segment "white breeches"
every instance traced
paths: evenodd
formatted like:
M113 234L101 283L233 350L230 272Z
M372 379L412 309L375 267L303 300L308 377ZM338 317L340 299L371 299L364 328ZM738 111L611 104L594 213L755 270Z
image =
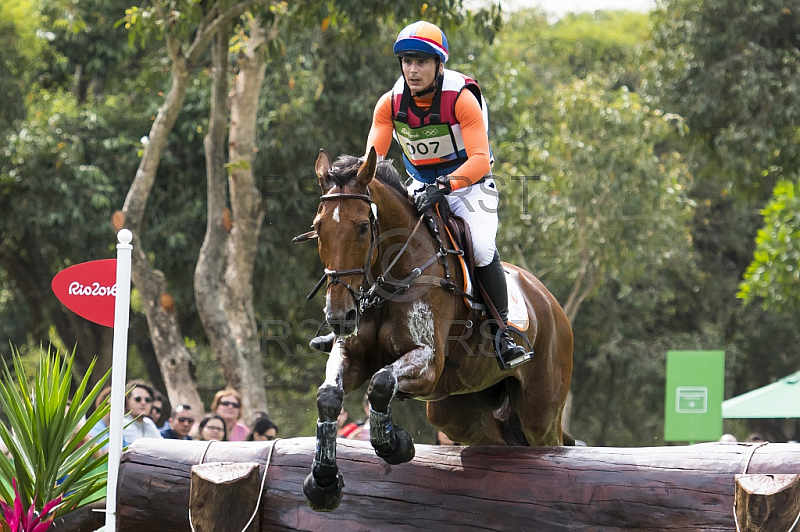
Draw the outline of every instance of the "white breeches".
M496 235L498 227L498 212L499 198L497 188L493 178L488 177L479 183L465 188L454 191L446 197L452 212L465 220L469 227L470 231L476 267L486 266L492 261L496 250ZM413 196L427 184L412 179L412 183L408 188L408 193Z

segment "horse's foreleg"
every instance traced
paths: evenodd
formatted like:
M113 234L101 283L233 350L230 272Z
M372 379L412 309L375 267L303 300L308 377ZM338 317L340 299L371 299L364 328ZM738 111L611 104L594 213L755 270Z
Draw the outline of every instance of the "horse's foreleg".
M337 346L330 356L326 370L326 380L317 392L318 419L316 433L316 450L311 472L305 479L303 489L311 508L317 511L333 511L341 501L344 482L336 464L336 441L338 434L337 418L341 410L344 394L342 383L343 358L341 348Z
M370 441L377 455L382 458L388 463L394 465L410 461L414 456L415 450L410 436L406 430L393 425L390 407L390 403L397 390L397 379L390 365L376 373L371 380L367 393L370 405L369 417L370 423Z
M431 365L433 358L433 350L428 347L422 347L408 353L389 366L385 367L373 376L367 392L370 404L370 440L376 453L388 463L394 465L410 461L416 453L410 434L404 429L393 424L390 407L391 401L399 391L406 395L418 396L425 395L431 391L434 384L433 377L436 373Z

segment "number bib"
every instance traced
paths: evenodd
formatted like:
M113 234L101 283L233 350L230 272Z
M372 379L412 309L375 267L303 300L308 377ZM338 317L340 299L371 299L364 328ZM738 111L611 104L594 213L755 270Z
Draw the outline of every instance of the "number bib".
M405 123L394 120L396 137L409 161L414 165L434 164L442 161L454 159L457 155L450 124L432 124L414 128Z

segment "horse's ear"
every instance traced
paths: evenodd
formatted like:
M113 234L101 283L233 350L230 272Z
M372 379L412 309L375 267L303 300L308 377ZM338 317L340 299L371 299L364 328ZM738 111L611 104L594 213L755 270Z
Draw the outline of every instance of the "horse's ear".
M377 154L373 145L372 146L366 159L358 171L357 176L357 181L360 185L365 186L369 184L375 174L377 163Z
M324 190L328 187L324 186L327 183L328 175L331 166L328 154L322 149L320 149L318 157L315 163L315 172L319 179L320 188Z

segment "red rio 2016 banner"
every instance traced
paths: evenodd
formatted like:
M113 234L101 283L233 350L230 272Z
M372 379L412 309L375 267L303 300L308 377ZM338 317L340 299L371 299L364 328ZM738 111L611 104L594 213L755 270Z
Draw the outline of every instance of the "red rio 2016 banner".
M54 294L68 308L80 316L95 323L110 327L114 327L115 305L117 291L116 282L116 259L106 259L82 263L64 269L55 276L51 284Z

